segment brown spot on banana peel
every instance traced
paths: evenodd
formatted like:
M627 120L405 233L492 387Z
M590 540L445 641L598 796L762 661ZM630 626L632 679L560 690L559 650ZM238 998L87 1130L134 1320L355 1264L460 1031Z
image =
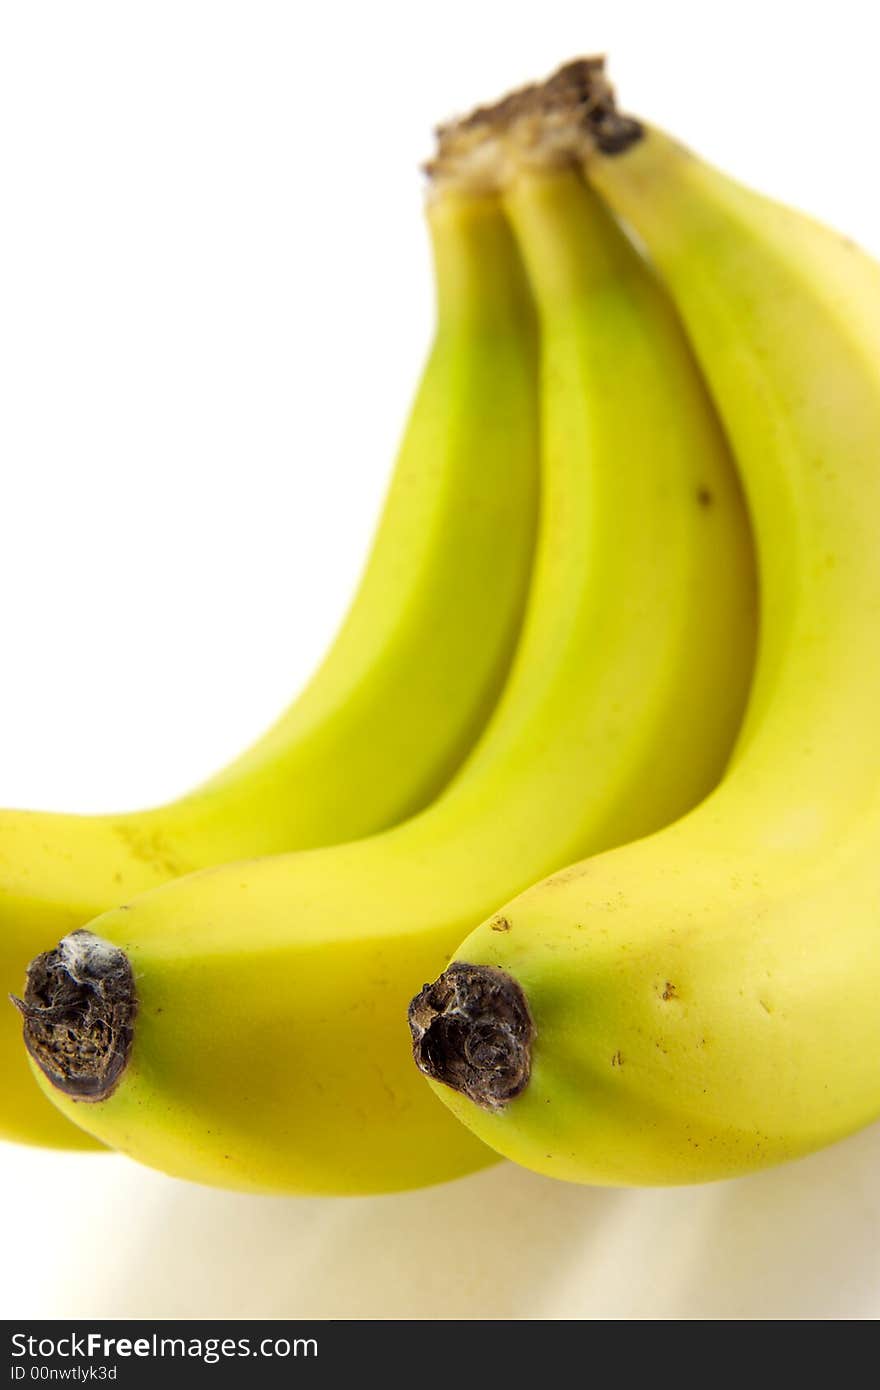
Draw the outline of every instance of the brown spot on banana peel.
M24 1018L23 1032L25 1047L48 1079L59 1091L78 1101L99 1102L111 1095L125 1071L130 1053L138 1001L130 961L121 949L86 930L78 930L63 938L57 947L36 957L28 967L24 1000L9 996Z
M496 967L454 962L432 983L426 984L408 1007L415 1063L425 1075L458 1091L481 1108L495 1113L526 1089L531 1073L531 1054L536 1032L523 989L512 977Z

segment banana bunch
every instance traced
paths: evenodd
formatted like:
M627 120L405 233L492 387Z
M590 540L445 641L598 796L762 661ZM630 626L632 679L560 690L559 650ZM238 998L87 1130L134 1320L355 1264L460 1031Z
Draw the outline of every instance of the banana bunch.
M504 1156L554 1177L593 1183L677 1183L728 1176L808 1151L880 1115L880 874L880 655L870 629L880 607L880 271L837 235L736 185L657 130L618 112L600 60L584 60L440 130L427 196L438 283L438 331L363 588L324 668L273 732L225 774L172 806L136 816L79 819L10 813L0 821L0 953L8 989L19 989L31 1081L10 1028L5 1133L40 1142L96 1141L177 1176L242 1190L333 1194L389 1191L450 1179Z
M646 248L673 297L726 428L746 490L759 560L761 623L756 674L745 720L725 777L698 809L653 836L560 871L499 908L508 929L500 936L488 920L455 948L453 963L413 1001L410 1014L417 1062L452 1112L499 1152L547 1175L598 1184L673 1184L729 1177L807 1153L880 1116L880 643L880 268L841 236L732 182L657 129L620 116L599 69L582 62L562 70L543 92L556 141Z
M333 645L309 685L268 733L220 774L171 805L135 814L91 817L0 811L0 982L5 990L19 990L27 962L50 940L78 927L103 911L180 875L221 862L325 844L371 834L415 813L432 800L460 765L491 714L506 676L519 632L532 564L539 484L537 330L533 302L513 236L493 201L448 198L427 208L438 300L435 339L410 416L375 541L356 597ZM61 1146L95 1145L79 1128L66 1124L32 1084L14 1015L0 1011L0 1060L5 1082L0 1105L0 1137Z

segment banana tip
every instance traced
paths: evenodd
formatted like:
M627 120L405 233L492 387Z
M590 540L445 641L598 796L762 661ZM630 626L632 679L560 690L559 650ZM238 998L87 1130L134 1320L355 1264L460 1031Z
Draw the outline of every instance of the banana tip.
M519 984L505 972L495 967L454 962L433 983L425 985L409 1006L409 1021L413 1042L413 1053L417 1066L427 1076L459 1092L483 1109L497 1112L526 1088L531 1073L531 1048L536 1033L525 996Z
M28 967L24 999L10 997L23 1016L23 1038L28 1052L54 1087L76 1100L98 1102L109 1096L119 1082L129 1061L137 1003L130 961L121 949L84 929L67 935L57 947L36 957Z

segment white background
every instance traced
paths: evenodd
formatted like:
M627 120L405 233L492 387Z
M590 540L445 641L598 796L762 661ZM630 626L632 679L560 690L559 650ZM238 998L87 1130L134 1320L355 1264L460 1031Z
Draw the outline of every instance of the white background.
M733 173L830 221L880 254L880 206L876 177L876 19L860 0L826 5L625 1L599 7L561 0L327 5L179 0L139 3L6 0L0 9L0 578L3 666L0 681L0 803L67 810L118 810L169 798L225 762L273 719L314 665L353 589L430 332L432 303L417 170L435 122L583 52L606 50L624 103L670 129ZM880 1129L795 1165L732 1183L677 1191L614 1192L569 1188L505 1166L451 1186L392 1198L334 1201L259 1199L188 1187L110 1156L69 1156L0 1146L0 1314L8 1316L238 1316L698 1318L865 1318L880 1315Z

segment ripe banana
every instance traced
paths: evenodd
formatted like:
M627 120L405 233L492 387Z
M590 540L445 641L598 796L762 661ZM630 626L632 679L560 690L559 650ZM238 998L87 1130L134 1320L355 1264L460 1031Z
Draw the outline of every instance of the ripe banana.
M179 801L145 813L88 817L0 812L0 988L20 990L27 962L47 939L71 930L111 906L183 873L226 860L353 839L402 820L430 802L456 769L479 734L503 685L520 627L531 569L538 502L537 334L534 310L518 251L496 199L437 198L428 210L437 284L436 338L409 423L377 536L357 597L332 648L309 685L272 730L225 771ZM0 1135L61 1146L90 1142L46 1104L28 1074L14 1018L0 1011L0 1061L5 1078Z
M542 327L543 489L536 565L521 643L499 708L462 772L433 806L403 826L359 843L209 870L177 881L102 917L31 965L24 1032L44 1087L65 1114L114 1147L175 1175L230 1187L319 1192L368 1192L428 1184L479 1167L493 1157L438 1105L411 1065L403 1010L415 984L443 962L468 921L576 853L616 844L668 821L704 796L722 772L740 720L750 674L754 631L753 555L742 499L726 446L677 320L655 281L579 174L534 151L508 152L503 132L478 123L446 132L434 170L434 196L483 196L505 169L503 201L526 263Z
M744 481L756 531L763 606L755 689L730 769L716 793L682 821L650 838L566 869L500 908L509 929L500 936L488 920L459 946L454 963L411 1007L417 1059L450 1109L497 1151L545 1174L590 1183L666 1184L728 1177L806 1153L861 1127L880 1114L880 651L880 269L848 240L726 178L659 131L618 116L598 71L582 65L555 78L557 90L582 86L571 111L570 149L585 155L591 181L644 242L673 294L726 425Z

